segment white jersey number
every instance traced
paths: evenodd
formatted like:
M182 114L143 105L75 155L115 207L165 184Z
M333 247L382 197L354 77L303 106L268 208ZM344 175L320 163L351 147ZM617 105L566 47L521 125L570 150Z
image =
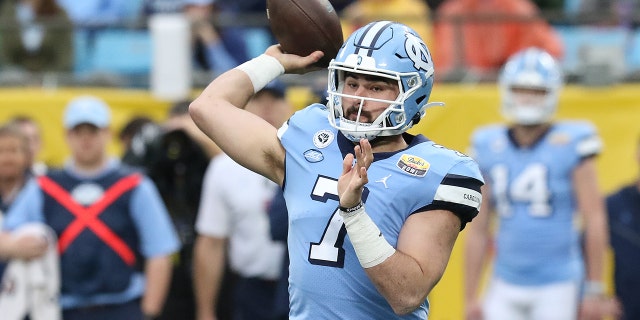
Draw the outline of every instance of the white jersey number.
M496 165L491 170L491 175L493 182L494 197L498 213L502 216L507 217L511 216L510 200L513 202L524 202L529 204L529 208L528 212L535 217L548 217L551 213L551 208L549 203L550 197L548 175L548 171L547 167L541 164L535 163L528 166L517 176L513 180L509 186L509 171L507 167L503 165Z
M342 268L344 264L345 251L343 247L344 239L347 232L338 208L336 208L330 218L320 241L316 243L310 243L309 255L308 260L311 264ZM310 198L317 201L324 202L330 199L339 201L337 190L337 179L319 175L317 179ZM363 201L365 201L368 191L366 188L363 192Z

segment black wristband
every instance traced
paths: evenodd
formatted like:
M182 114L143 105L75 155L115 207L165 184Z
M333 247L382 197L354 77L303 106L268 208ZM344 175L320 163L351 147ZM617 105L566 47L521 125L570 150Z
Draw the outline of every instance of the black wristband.
M340 206L339 205L339 210L346 213L352 213L356 211L361 209L364 205L365 204L361 201L356 205L352 207L348 208L347 208Z

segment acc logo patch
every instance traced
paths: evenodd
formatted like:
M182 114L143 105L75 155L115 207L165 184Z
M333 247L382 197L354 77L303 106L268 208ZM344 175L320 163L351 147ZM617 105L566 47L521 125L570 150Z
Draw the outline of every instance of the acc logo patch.
M318 150L314 149L310 149L306 151L305 151L303 155L308 162L312 163L316 163L321 161L325 159L324 158L323 153Z
M405 173L414 176L420 177L424 177L430 167L430 163L423 159L419 157L407 154L403 154L397 163L397 167L401 169Z
M313 141L314 145L318 148L324 148L331 144L331 143L334 139L334 134L332 131L328 130L320 130L314 134Z

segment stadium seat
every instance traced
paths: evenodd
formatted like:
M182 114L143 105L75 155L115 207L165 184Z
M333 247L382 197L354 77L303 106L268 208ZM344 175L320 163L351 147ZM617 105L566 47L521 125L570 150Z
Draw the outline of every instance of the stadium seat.
M639 30L634 31L629 40L627 51L626 62L627 62L627 66L630 72L640 72L640 28Z
M92 49L91 51L90 36L89 31L82 29L75 29L73 35L74 59L74 64L73 69L75 74L80 75L90 72L91 68L91 56Z
M116 29L106 29L97 32L95 35L92 59L92 67L93 71L100 72L114 73L124 75L137 75L149 73L151 67L152 55L152 46L150 36L148 30Z

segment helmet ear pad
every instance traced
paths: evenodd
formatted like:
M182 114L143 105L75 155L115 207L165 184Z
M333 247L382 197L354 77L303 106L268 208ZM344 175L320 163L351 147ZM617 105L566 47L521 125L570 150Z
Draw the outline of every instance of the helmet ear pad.
M411 126L418 124L422 118L423 117L419 114L421 113L416 113L412 119L411 120Z

